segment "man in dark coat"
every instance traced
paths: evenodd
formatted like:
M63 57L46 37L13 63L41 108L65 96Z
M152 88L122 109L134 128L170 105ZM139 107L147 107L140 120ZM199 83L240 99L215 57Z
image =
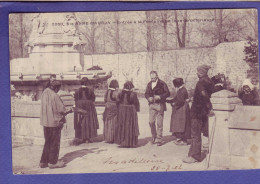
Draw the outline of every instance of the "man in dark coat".
M212 109L212 105L210 101L211 95L214 91L214 84L207 74L208 70L212 67L206 65L202 65L197 68L197 73L199 80L196 85L195 91L194 93L193 102L191 108L191 136L192 140L190 148L188 155L189 156L184 159L183 158L183 162L188 163L194 163L200 161L201 161L201 134L203 125L208 122L208 116L210 113Z
M159 79L156 71L151 71L150 74L151 80L148 84L146 89L145 96L148 101L149 105L149 123L151 128L152 140L152 144L157 143L158 146L161 146L163 143L162 139L163 129L163 123L164 111L166 111L166 98L170 96L170 93L168 88L165 82ZM155 124L156 118L157 120L157 130Z
M214 76L211 79L214 84L214 89L212 93L214 93L222 90L225 89L225 81L221 80L223 79L221 78L225 76L222 74L218 74ZM205 117L205 123L203 123L202 132L203 132L203 136L207 137L208 139L208 119L209 118ZM203 146L203 148L207 149L209 145L210 144L206 143Z

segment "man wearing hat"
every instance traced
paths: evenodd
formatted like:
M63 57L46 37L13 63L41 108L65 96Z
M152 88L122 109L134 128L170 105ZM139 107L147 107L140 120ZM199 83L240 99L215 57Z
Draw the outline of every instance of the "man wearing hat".
M207 65L200 65L197 69L197 75L199 79L199 80L196 85L191 108L191 136L192 140L190 148L188 155L189 156L184 159L183 158L183 162L188 163L194 163L200 161L201 161L201 142L202 144L201 138L202 126L203 128L204 124L208 122L208 115L210 114L212 107L212 105L210 101L211 95L214 91L214 84L210 78L208 76L208 71L211 67Z
M44 89L48 88L49 86L50 88L50 84L55 80L56 80L56 74L51 74L49 79L44 86Z
M44 133L45 142L41 158L40 165L38 165L42 168L48 167L51 168L60 168L65 166L64 162L58 161L59 152L60 148L61 130L65 121L65 115L73 110L71 109L67 111L63 103L58 94L57 94L61 86L61 82L55 80L50 83L50 87L46 88L43 92L41 98L41 105L40 122L43 127Z

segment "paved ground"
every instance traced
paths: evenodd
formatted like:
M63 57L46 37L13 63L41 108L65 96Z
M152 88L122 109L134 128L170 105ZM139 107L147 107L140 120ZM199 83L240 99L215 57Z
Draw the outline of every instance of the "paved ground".
M165 114L164 125L164 139L167 143L160 147L156 145L152 145L149 143L150 139L150 128L148 122L148 106L145 99L140 99L141 108L141 112L138 113L140 134L139 139L139 144L137 148L120 148L114 144L106 144L102 139L103 123L101 120L100 123L99 136L96 138L94 143L85 143L78 146L62 147L60 151L60 159L66 163L66 167L58 169L52 169L46 168L42 169L38 167L39 161L42 151L43 146L19 146L13 148L13 172L17 174L49 174L72 173L102 173L109 172L107 173L122 172L158 172L173 171L196 170L206 170L206 158L203 162L192 164L188 164L182 163L182 159L187 155L189 146L178 146L173 143L171 135L169 131L171 110L171 106L168 106L168 110ZM203 142L207 141L204 137Z

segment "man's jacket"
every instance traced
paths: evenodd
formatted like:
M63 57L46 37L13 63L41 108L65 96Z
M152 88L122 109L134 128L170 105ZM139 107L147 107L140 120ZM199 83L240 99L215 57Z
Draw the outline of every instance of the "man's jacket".
M159 103L163 105L164 111L166 111L166 106L165 101L166 103L166 98L170 96L170 94L167 84L163 81L159 79L158 80L156 85L152 90L152 81L149 82L146 89L145 96L148 101L149 96L150 97L154 97L156 95L160 96L160 100L155 101L152 103ZM149 102L149 106L152 102Z
M203 76L205 77L200 78L196 85L193 98L193 102L191 108L191 117L194 119L200 119L207 116L209 112L212 108L212 105L210 101L211 95L211 94L215 92L215 89L213 81L207 76Z

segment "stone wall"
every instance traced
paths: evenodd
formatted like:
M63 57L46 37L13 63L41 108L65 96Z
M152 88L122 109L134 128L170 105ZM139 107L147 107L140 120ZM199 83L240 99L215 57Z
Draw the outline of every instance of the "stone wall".
M144 52L121 54L93 55L86 55L84 60L85 62L85 69L89 68L93 65L99 65L105 70L113 70L113 78L118 80L121 88L126 80L132 80L136 88L140 90L141 92L145 90L146 84L150 81L149 73L152 69L158 71L159 76L161 79L166 81L171 90L173 87L171 81L176 77L181 77L185 79L187 89L194 89L197 80L196 69L198 65L205 64L212 66L212 70L209 71L209 75L212 76L218 73L223 73L227 76L231 83L231 86L235 89L239 86L246 77L246 74L249 67L243 59L245 56L243 51L246 42L243 41L239 42L229 42L220 44L215 47L204 48L182 49L175 50L150 52L151 53Z
M146 84L150 81L149 73L152 69L158 71L159 76L162 80L166 81L170 89L173 89L172 80L176 77L181 77L185 79L187 89L194 89L197 80L196 71L196 67L201 64L207 64L212 66L212 70L210 70L209 75L211 76L218 73L218 72L223 73L228 77L231 82L232 87L235 89L241 84L246 75L246 73L249 67L244 60L245 56L243 51L246 43L245 41L238 42L228 42L220 44L216 47L202 48L183 49L163 51L147 52L143 52L120 54L92 55L84 55L84 69L90 68L94 65L99 65L105 70L109 70L113 71L113 77L110 79L118 79L121 88L126 80L132 80L136 88L141 92L145 91ZM30 67L29 58L19 58L11 61L10 67L12 72L27 72ZM72 63L75 60L70 59Z
M244 61L245 55L243 51L245 46L248 43L244 41L239 41L241 42L226 42L218 45L215 49L216 54L215 69L214 69L216 73L219 72L224 73L229 79L231 83L231 86L236 90L243 82L247 75L247 70L249 69L249 65Z
M113 75L111 79L117 79L121 88L126 80L132 80L136 88L142 93L145 89L147 84L150 80L150 76L149 74L151 70L157 70L159 77L167 83L170 89L173 88L172 84L172 80L176 77L182 77L186 82L187 88L192 89L197 79L196 72L196 66L202 64L206 64L213 65L216 59L215 54L215 48L199 48L195 49L185 49L165 51L160 51L152 53L143 52L127 54L94 55L85 56L85 69L89 68L93 65L97 65L101 66L105 70L113 70Z

